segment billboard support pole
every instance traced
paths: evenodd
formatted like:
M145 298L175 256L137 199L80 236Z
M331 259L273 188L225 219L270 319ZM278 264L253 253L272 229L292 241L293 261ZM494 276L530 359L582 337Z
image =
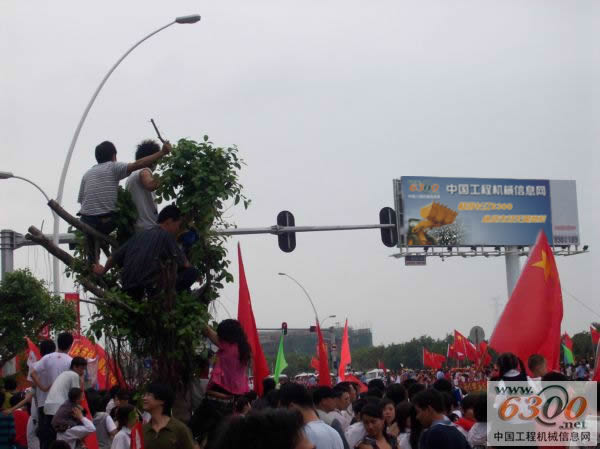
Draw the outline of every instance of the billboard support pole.
M507 283L508 297L510 298L516 284L520 275L519 251L517 246L507 246L505 249L505 255L506 273Z

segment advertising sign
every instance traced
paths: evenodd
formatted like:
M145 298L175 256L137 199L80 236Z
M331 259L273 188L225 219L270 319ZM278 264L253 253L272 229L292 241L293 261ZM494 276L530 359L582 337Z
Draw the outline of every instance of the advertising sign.
M544 231L551 245L579 244L576 191L574 181L525 180L507 179L416 177L410 176L395 180L396 205L400 215L400 229L404 246L493 246L530 245L534 243L540 230Z
M518 446L549 447L553 446L566 447L596 447L598 426L596 416L597 387L596 382L581 382L571 381L543 382L530 380L519 382L512 381L487 382L487 444L496 447Z

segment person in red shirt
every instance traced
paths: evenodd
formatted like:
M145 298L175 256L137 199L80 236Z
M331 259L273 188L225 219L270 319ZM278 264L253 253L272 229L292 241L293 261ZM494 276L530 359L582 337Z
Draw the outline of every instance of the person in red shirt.
M28 446L27 441L27 423L29 419L29 414L26 408L22 407L13 411L13 416L16 435L15 434L14 443L16 449L27 449ZM13 407L23 400L25 397L25 393L20 392L13 395L10 400L10 406Z
M468 433L475 423L474 409L478 398L477 394L471 393L464 397L461 404L462 412L462 417L455 421L455 424L460 427L461 427Z

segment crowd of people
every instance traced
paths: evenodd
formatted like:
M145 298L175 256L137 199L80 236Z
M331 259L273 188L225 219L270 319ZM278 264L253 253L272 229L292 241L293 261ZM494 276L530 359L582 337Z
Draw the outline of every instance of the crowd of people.
M40 343L41 359L33 365L30 374L31 388L19 392L13 379L6 379L0 397L0 449L56 449L85 447L86 438L93 433L100 449L131 449L133 428L141 425L141 438L146 449L182 448L237 449L241 447L261 449L478 449L487 447L487 396L485 391L465 391L460 388L459 377L484 377L488 380L553 381L569 380L566 374L548 371L543 357L534 354L527 362L531 377L527 376L524 364L513 353L500 354L493 370L451 369L391 372L384 379L374 379L367 383L343 381L333 386L306 385L292 381L277 385L272 378L263 379L261 396L250 390L247 375L252 352L239 321L230 319L221 322L215 330L207 326L204 335L217 346L218 350L203 398L190 419L183 422L171 414L176 395L170 385L154 382L137 393L122 387L104 391L83 387L87 359L67 355L74 339L70 333L59 333L56 344L47 339ZM89 406L89 416L83 404L84 398Z

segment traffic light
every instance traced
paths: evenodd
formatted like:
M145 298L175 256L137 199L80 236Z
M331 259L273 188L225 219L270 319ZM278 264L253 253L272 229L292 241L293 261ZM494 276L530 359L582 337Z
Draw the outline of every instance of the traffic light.
M286 232L278 235L278 243L281 250L288 253L292 252L296 246L296 239L295 232ZM292 213L288 211L281 211L277 216L277 226L291 227L295 226L295 221L294 217Z
M288 327L287 322L283 322L281 326L283 335L287 335Z
M381 209L379 214L380 224L393 224L393 227L385 228L381 228L381 237L383 242L385 246L390 247L397 246L398 242L398 236L397 221L396 212L391 207L385 207Z
M313 333L316 332L317 329L316 326L312 325L314 326L310 326L309 331L309 332Z

